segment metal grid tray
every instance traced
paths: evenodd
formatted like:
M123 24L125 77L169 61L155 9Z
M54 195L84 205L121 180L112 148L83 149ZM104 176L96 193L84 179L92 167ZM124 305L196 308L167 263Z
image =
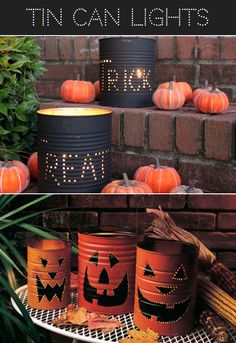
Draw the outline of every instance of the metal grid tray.
M96 343L104 343L111 342L118 343L120 339L128 336L127 331L136 327L133 322L133 314L131 313L124 315L120 315L114 316L125 325L111 333L107 333L105 334L98 330L90 331L83 327L72 326L56 327L52 324L52 320L60 315L63 309L54 310L54 311L37 310L28 306L27 301L27 287L26 285L16 290L16 293L25 307L29 314L35 324L55 333L85 342ZM209 337L207 334L202 328L197 328L190 335L171 337L162 337L164 343L217 343L214 339ZM233 328L229 328L230 336L230 343L236 342L236 332ZM77 304L77 291L71 293L72 303ZM15 310L20 314L22 314L13 299L10 299Z

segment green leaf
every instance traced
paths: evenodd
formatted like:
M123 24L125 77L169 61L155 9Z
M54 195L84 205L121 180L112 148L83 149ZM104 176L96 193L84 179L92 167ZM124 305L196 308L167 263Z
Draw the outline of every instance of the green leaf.
M6 104L2 103L0 103L0 114L3 114L7 116L8 110L8 106Z
M10 131L6 130L1 126L0 127L0 135L6 135L10 133Z
M0 248L0 259L4 260L10 264L13 268L17 270L19 274L21 274L24 278L25 276L22 272L14 262L3 250L3 249Z
M15 132L19 132L26 133L29 129L27 126L19 125L18 126L13 128L12 131Z

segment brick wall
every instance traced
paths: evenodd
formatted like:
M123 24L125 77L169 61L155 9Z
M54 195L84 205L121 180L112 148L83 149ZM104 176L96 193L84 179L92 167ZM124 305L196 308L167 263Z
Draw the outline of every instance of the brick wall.
M197 114L193 107L185 107L183 111L157 111L154 107L142 109L113 109L113 176L120 176L125 170L131 177L138 166L148 163L153 163L153 156L158 157L163 164L175 166L181 175L183 183L188 183L193 178L198 180L198 186L209 192L236 192L236 107L232 105L228 113L224 115L212 116ZM236 37L206 37L180 37L167 36L169 37L156 37L157 51L157 82L169 80L175 74L179 80L188 80L194 88L207 78L210 82L217 80L220 88L226 91L232 101L236 101ZM98 65L98 37L39 37L38 40L42 48L42 57L46 62L47 71L37 85L39 95L43 98L58 98L61 84L65 79L75 79L79 73L81 78L94 81L99 78ZM49 106L59 106L56 101ZM61 106L69 105L60 103ZM49 104L43 104L44 108Z
M80 196L76 195L62 196L58 195L51 198L37 206L37 211L43 208L46 209L58 208L55 211L44 214L43 221L45 227L61 232L70 230L76 243L77 241L77 229L88 225L113 226L129 226L143 230L149 226L153 218L152 216L146 213L146 208L156 208L160 205L162 209L168 211L178 225L192 232L198 237L217 255L218 259L234 270L236 270L236 195L195 195L187 196L183 195L141 196L111 196L107 195L95 196ZM28 202L31 196L27 195L22 195L14 200L14 206ZM76 256L74 256L73 264L76 268Z

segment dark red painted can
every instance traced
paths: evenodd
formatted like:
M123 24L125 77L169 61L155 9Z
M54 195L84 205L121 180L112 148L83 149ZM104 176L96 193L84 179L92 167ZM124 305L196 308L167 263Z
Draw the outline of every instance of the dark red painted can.
M79 251L78 266L78 300L79 306L84 306L87 310L107 314L123 314L133 311L134 293L134 287L136 252L136 235L131 232L117 231L108 228L103 230L99 229L94 230L90 229L83 233L79 233L78 238L78 247Z
M138 244L137 251L136 276L134 316L134 321L137 327L141 329L145 329L149 328L157 332L162 335L174 336L175 335L184 335L192 332L193 322L193 316L196 294L198 262L198 249L195 245L184 243L179 241L155 239L148 239Z

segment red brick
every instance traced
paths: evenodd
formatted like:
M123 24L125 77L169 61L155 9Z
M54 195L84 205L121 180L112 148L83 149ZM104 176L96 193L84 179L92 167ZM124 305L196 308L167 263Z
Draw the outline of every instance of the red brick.
M232 269L236 269L236 252L219 252L218 255L218 261L222 263L228 267L228 268Z
M178 163L178 170L181 176L182 180L182 184L189 184L190 180L194 180L194 179L198 181L197 186L207 192L211 192L215 193L220 192L236 192L236 168L227 165L223 166L216 163L209 162L198 160L196 159L192 161L186 160L188 159L179 158Z
M112 174L114 178L119 177L125 172L132 178L136 170L141 166L153 164L155 163L155 158L151 156L144 155L138 154L131 152L121 152L113 151L112 156ZM160 158L160 163L164 165L173 166L173 158L167 159Z
M208 195L206 194L202 195L190 195L188 201L188 206L189 208L198 209L202 209L223 210L236 210L236 194L234 195L230 194L226 195L220 194L215 195L211 194Z
M219 56L219 48L217 43L218 41L216 36L214 37L200 36L199 35L198 40L199 58L209 60L209 59L214 60L218 58Z
M66 195L50 195L49 197L44 200L40 201L34 205L31 206L26 210L31 211L39 211L43 209L60 208L67 208L68 204L68 200ZM12 210L20 206L22 206L28 204L32 201L45 197L45 195L39 195L21 194L20 196L11 201L11 208Z
M94 82L99 79L99 64L97 63L86 63L85 66L85 75L84 79L89 81Z
M203 83L206 79L208 80L210 84L215 81L219 84L232 85L236 84L236 65L232 64L225 64L221 63L223 64L201 64L200 67L200 82Z
M156 111L149 114L149 148L152 149L162 151L172 151L173 149L173 128L174 124L175 112L157 111Z
M199 155L201 148L201 129L202 121L205 116L195 113L195 109L193 113L189 112L183 113L176 117L176 143L177 151L182 154L193 155Z
M60 98L60 90L62 82L54 81L37 81L36 84L37 93L39 97L44 98L56 98L54 99Z
M45 67L47 69L43 76L44 81L45 80L63 80L61 81L68 80L77 80L78 75L81 75L81 66L77 64L46 64Z
M177 58L182 60L185 59L191 59L195 58L195 37L191 36L187 37L183 36L178 36L176 37L177 49Z
M79 227L88 226L98 225L98 213L94 212L82 212L74 211L76 212L68 211L54 211L52 212L48 212L43 215L43 221L44 227L46 227L52 229L62 230L66 231L69 230L74 229L78 230Z
M73 55L73 37L63 36L59 38L59 53L60 59L64 60L65 61L72 61L74 56Z
M120 110L113 110L112 113L112 144L115 145L120 145L121 143L121 123L120 125L121 114Z
M172 218L178 226L184 229L191 230L211 231L215 230L216 222L216 215L215 213L193 212L184 212L180 211L182 212L171 212L169 213Z
M154 216L146 213L126 212L105 212L107 213L102 212L100 218L100 226L111 226L130 227L142 229L142 231L149 227L154 218Z
M211 250L211 249L218 250L229 249L229 250L233 249L234 250L235 249L236 237L236 233L232 233L214 232L193 232L195 231L191 232L198 238Z
M185 203L186 199L185 195L171 195L163 194L161 195L137 195L129 196L129 207L137 209L148 208L158 209L159 205L163 209L182 209L185 207Z
M217 224L217 228L221 230L236 230L236 213L219 213L218 215ZM236 199L235 200L236 202Z
M92 195L70 195L69 198L69 206L79 208L126 208L127 206L127 196L125 195L98 195L100 196Z
M233 36L229 37L221 37L221 59L230 60L235 60L236 58L236 37L232 37Z
M89 56L91 60L93 60L98 61L99 59L99 37L90 37L89 40Z
M216 116L211 116L209 119L205 120L204 127L204 151L205 149L204 155L208 158L212 158L212 159L225 161L230 160L232 155L233 141L233 131L234 125L236 121L236 114L226 114L222 115Z
M58 37L47 36L45 40L45 60L49 61L50 60L57 60L59 59L58 42Z
M174 37L172 36L159 36L157 39L157 58L158 60L165 59L173 59L174 57Z
M77 36L76 38L76 36L72 39L74 39L74 60L87 60L88 56L88 42L87 37Z
M125 145L137 147L144 147L144 143L145 123L145 113L137 111L136 113L127 111L124 114L124 135Z
M173 76L176 75L177 81L184 81L182 80L192 83L194 83L195 79L195 66L192 64L185 64L187 65L181 64L169 64L157 63L156 70L156 78L159 84L160 83L165 82L173 79Z

